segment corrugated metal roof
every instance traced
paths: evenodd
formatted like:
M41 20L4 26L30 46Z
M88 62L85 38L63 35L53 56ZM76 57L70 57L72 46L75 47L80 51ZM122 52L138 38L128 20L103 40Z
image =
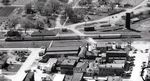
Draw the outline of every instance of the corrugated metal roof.
M46 52L46 55L55 55L53 54L58 55L65 55L69 54L72 55L77 54L77 51L66 51L64 52Z
M55 47L47 48L46 52L47 51L48 52L52 52L65 51L77 51L78 49L78 47L76 46L72 46L74 47Z

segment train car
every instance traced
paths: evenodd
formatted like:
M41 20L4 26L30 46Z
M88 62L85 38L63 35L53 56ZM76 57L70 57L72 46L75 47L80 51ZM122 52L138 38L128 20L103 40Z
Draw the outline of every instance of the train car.
M121 38L141 38L141 35L123 35L122 33Z
M59 36L59 40L80 40L80 36Z

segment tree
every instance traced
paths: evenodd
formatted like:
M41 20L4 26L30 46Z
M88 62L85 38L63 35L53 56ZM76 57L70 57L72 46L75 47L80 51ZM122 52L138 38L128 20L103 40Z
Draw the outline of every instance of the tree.
M2 0L2 3L5 5L9 5L10 1L11 0Z
M35 23L35 28L39 30L39 33L41 29L42 31L44 28L44 22L39 20L36 20Z
M27 15L28 14L32 14L36 12L34 11L32 6L34 5L31 3L28 4L26 4L24 8Z
M20 37L21 35L18 31L10 30L7 32L7 36L11 37L15 36Z
M61 11L61 3L57 0L49 0L45 5L43 11L44 9L43 13L44 11L44 14L49 14L47 15L51 14L58 13Z
M120 3L123 1L121 0L114 0L115 2L115 4L120 5Z
M27 29L34 28L36 26L32 23L34 22L26 18L22 18L20 22L20 23L23 29L24 27L25 30L25 34L27 30Z
M36 2L35 2L33 6L34 6L34 9L38 12L42 13L45 5L45 2L38 1Z
M13 29L11 28L15 29L17 24L19 24L19 22L20 18L18 17L10 19L9 19L7 23L7 25L9 29Z
M68 18L69 16L69 20L74 23L81 22L79 21L83 20L84 16L86 12L81 9L74 9L69 5L67 6L66 6L65 10L65 14Z

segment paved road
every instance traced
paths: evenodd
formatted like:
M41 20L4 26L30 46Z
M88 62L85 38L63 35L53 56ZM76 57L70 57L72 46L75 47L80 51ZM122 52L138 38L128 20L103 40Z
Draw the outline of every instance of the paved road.
M135 67L133 67L133 69L130 80L128 81L143 81L142 77L140 75L142 70L142 66L141 68L143 62L144 62L148 63L148 59L149 53L141 53L141 50L145 51L143 50L148 49L150 49L150 42L142 41L136 41L132 43L132 46L137 49L140 50L135 54L132 53L134 52L130 52L131 54L135 56L135 62L134 60Z

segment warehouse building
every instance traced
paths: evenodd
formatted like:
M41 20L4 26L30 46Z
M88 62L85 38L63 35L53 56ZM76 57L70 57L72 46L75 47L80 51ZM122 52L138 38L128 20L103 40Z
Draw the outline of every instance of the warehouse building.
M124 65L126 64L102 64L100 65L99 66L99 75L102 76L114 76L112 75L120 76L123 72L124 74Z
M106 62L111 63L115 60L126 60L128 55L128 52L126 51L106 51Z
M67 59L63 61L60 66L61 69L61 73L64 74L73 74L73 68L74 68L76 64L76 60Z

